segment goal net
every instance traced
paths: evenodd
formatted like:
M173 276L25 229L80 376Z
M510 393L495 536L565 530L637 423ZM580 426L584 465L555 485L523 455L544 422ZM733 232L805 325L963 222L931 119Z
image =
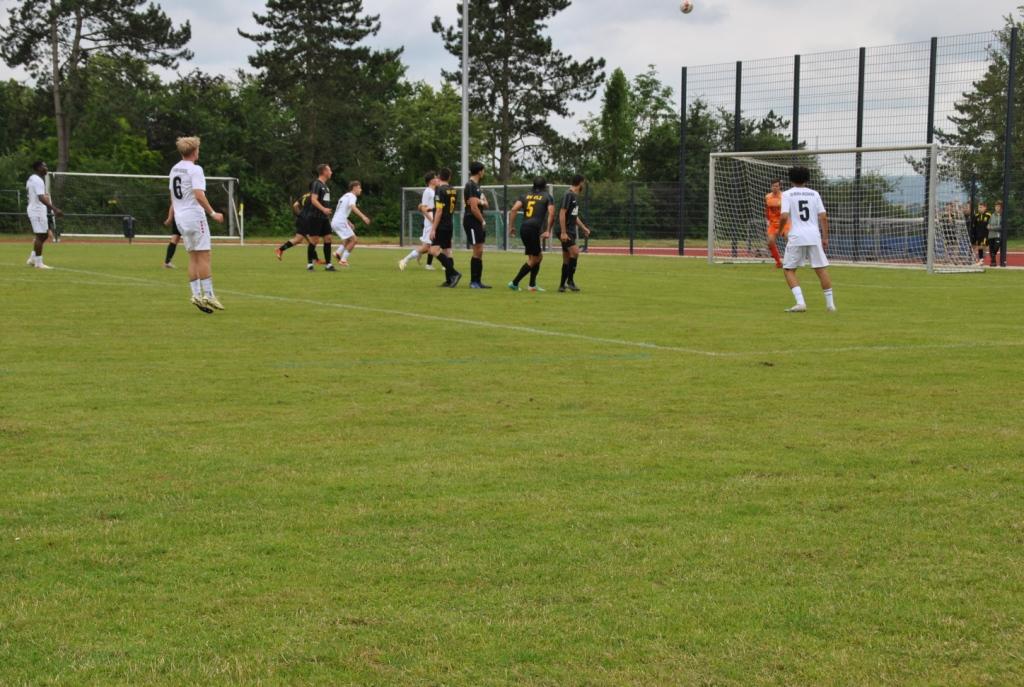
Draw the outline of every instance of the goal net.
M828 214L830 227L828 254L830 261L848 264L927 268L930 272L979 271L971 247L968 227L969 201L963 186L955 152L932 145L913 147L870 148L811 151L782 151L712 154L710 165L708 238L708 259L712 262L761 262L771 260L767 245L765 210L765 198L774 180L781 180L783 191L790 187L788 171L791 166L805 166L811 171L810 187L820 192ZM780 251L785 241L780 237Z
M508 237L507 220L508 212L519 197L532 189L532 185L486 185L481 187L482 194L488 204L483 213L486 221L487 243L489 249L518 251L523 247L518 235L518 227L522 219L522 213L516 218L517 237ZM402 192L402 237L403 245L417 246L423 230L423 216L418 209L422 198L423 187L405 187ZM453 246L465 246L465 236L462 230L462 210L464 203L461 189L459 189L459 208L455 215L453 223L455 228ZM548 190L553 196L557 208L568 189L569 185L549 185ZM561 249L560 243L548 241L547 250Z
M74 237L124 237L129 226L136 238L167 237L172 231L163 224L167 216L170 199L167 176L52 172L46 176L47 190L56 206L64 211L63 217L53 219L57 236ZM211 237L215 239L244 241L244 225L240 207L239 185L237 179L224 177L206 177L207 185L206 194L213 208L224 215L224 223L210 222Z

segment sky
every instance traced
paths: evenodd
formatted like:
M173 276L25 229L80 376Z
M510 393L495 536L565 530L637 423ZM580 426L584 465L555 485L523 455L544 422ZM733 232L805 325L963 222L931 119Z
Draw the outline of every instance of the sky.
M677 84L681 67L831 50L926 40L931 36L985 31L1000 27L1016 3L1003 0L792 0L776 3L759 0L695 0L694 12L683 16L676 0L576 0L552 22L550 29L556 48L577 58L604 57L610 68L620 67L631 77L653 63L666 84ZM264 12L265 0L155 0L176 22L191 21L195 59L181 66L180 72L198 68L206 72L228 74L246 66L254 44L237 35L237 29L256 30L252 12ZM370 43L381 48L403 47L409 78L439 85L441 69L457 67L456 59L444 52L440 39L430 31L430 21L437 14L450 23L456 20L456 0L364 0L365 11L381 16L382 30ZM0 78L26 79L24 72L11 70L0 61ZM0 13L6 26L6 9L21 4L21 0L0 0ZM598 109L597 103L580 104L580 116Z

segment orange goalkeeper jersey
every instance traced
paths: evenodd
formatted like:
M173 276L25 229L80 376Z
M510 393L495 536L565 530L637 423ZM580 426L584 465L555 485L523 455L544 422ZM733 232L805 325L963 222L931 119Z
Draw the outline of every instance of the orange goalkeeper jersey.
M781 194L777 196L769 192L765 197L765 215L768 225L767 231L772 234L779 234L779 225L781 218L782 211L781 210L782 198ZM787 226L783 230L783 235L787 234L791 225L787 222Z

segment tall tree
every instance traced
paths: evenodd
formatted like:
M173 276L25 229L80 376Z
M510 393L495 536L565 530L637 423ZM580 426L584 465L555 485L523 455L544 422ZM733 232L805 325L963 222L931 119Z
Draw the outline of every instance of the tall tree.
M252 13L262 31L255 33L238 32L258 45L255 55L249 56L249 63L258 70L268 92L296 112L301 156L309 164L327 159L328 154L338 155L340 145L348 157L361 154L367 144L372 151L379 132L364 136L366 127L379 120L366 109L386 105L396 97L404 69L400 61L401 50L374 51L360 43L380 31L379 15L364 15L362 0L324 0L315 4L303 0L268 0L265 14Z
M989 65L983 76L973 84L973 90L964 93L961 100L955 104L956 114L948 118L954 127L947 129L939 127L936 136L940 143L957 147L953 169L966 189L976 177L981 198L990 203L1001 198L1003 183L1003 155L1005 147L1006 116L1011 32L1016 26L1024 39L1024 23L1010 15L1005 18L1005 26L998 32L996 44L989 49ZM1018 161L1016 168L1017 182L1011 188L1012 200L1010 208L1011 217L1003 220L1010 226L1018 226L1024 216L1024 186L1020 182L1024 174L1019 161L1024 160L1024 114L1019 105L1024 96L1024 49L1020 49L1017 56L1015 89L1017 101L1016 106L1015 129L1011 135L1012 160ZM1019 6L1017 11L1024 15L1024 6Z
M611 181L618 181L630 175L630 158L634 145L635 137L634 128L635 124L634 111L627 79L623 71L617 67L606 85L598 129L600 138L599 159L604 178Z
M51 89L58 144L58 171L66 171L70 157L71 138L83 68L94 55L106 55L116 59L128 58L168 68L175 68L181 59L190 60L193 54L185 48L192 35L188 21L177 28L157 4L141 7L146 0L51 0L45 4L32 0L22 0L9 10L7 26L0 28L0 55L10 67L25 67L38 81L48 83Z
M570 6L572 0L534 0L528 3L512 0L470 0L470 106L473 113L488 123L490 144L498 163L498 181L509 181L514 160L539 144L556 142L559 137L549 122L553 116L569 117L572 102L591 100L604 78L605 60L589 58L581 63L555 49L545 31L551 18ZM445 27L440 17L435 17L431 28L442 38L445 48L460 61L460 70L444 71L444 77L454 84L461 83L462 28L460 22ZM458 3L458 12L461 17L462 3Z

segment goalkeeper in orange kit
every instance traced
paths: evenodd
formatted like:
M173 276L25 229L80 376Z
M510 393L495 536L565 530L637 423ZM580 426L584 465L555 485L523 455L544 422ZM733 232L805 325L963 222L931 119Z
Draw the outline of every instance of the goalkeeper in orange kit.
M767 224L768 245L777 268L782 268L782 260L775 239L780 232L780 228L782 197L781 184L780 180L774 180L771 185L771 192L765 196L765 217ZM788 220L785 226L781 228L782 237L787 237L791 226Z

